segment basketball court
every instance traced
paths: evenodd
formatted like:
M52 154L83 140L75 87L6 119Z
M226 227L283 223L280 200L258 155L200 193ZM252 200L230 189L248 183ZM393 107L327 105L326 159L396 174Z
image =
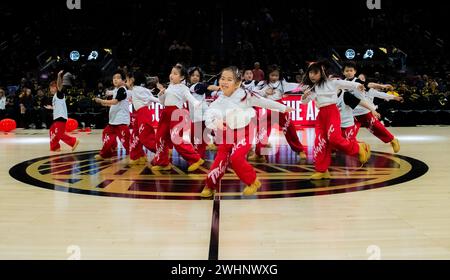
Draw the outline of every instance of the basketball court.
M391 146L383 143L365 130L361 130L358 139L370 144L373 150L371 160L361 168L355 159L338 154L332 159L331 180L311 181L307 180L314 170L312 158L313 129L307 128L298 132L302 143L308 147L308 159L303 162L282 142L276 155L270 156L268 163L254 165L263 186L255 196L241 197L243 187L230 168L223 179L220 190L213 199L201 199L199 194L204 186L204 180L215 151L208 151L209 162L196 172L188 174L186 164L174 151L173 162L179 168L154 174L144 165L129 166L125 155L119 152L112 161L95 161L94 156L101 147L101 130L74 133L82 141L74 153L66 145L61 153L49 152L47 130L18 130L0 136L0 259L165 259L234 260L347 259L450 259L450 209L449 172L450 135L448 127L427 126L423 127L397 127L389 129L401 142L401 151L394 155ZM271 137L279 137L274 132Z

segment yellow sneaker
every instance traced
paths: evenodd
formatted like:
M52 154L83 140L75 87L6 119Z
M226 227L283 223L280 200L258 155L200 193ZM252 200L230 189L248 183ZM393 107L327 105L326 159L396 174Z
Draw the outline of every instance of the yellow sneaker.
M172 165L170 164L166 165L168 166L161 166L155 165L157 166L151 166L151 168L149 168L153 171L168 171L172 169Z
M75 150L79 144L81 142L77 139L73 147L72 146L72 151L76 151Z
M248 161L256 162L261 163L266 163L267 161L265 157L266 156L261 155L257 155L256 153L248 157Z
M400 145L398 139L394 138L395 139L390 142L390 143L393 149L394 153L398 153L400 150Z
M142 165L146 165L147 163L147 157L145 156L141 156L143 157L139 158L139 163L137 164Z
M216 151L217 150L217 146L214 144L208 144L207 149L208 150L212 151Z
M328 170L324 171L326 172L315 172L315 173L311 175L310 180L315 180L330 179L331 177L331 176Z
M140 164L140 158L134 160L130 159L129 161L129 165L136 165Z
M255 156L255 152L253 149L249 151L247 155L247 158L250 158Z
M206 186L205 186L200 195L201 197L205 198L212 197L214 194L215 193L214 190L211 189Z
M203 165L205 161L202 159L201 159L195 163L191 164L188 168L188 172L192 172L196 170L202 165Z
M98 154L94 156L94 159L98 161L102 160L106 160L100 155Z
M250 186L246 186L243 191L243 195L245 196L249 196L255 194L257 191L261 186L261 183L257 178L254 183L253 182Z
M299 154L300 160L306 160L307 158L307 156L305 152L303 151L302 150Z
M358 143L359 147L359 160L363 166L370 158L371 154L370 145L369 145L365 143Z

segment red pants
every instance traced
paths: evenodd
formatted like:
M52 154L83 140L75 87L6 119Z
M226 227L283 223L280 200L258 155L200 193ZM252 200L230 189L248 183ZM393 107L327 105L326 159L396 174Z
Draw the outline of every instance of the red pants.
M247 154L251 148L251 137L249 131L249 125L248 127L238 130L234 130L235 138L235 143L229 144L225 141L221 142L224 144L218 144L218 148L214 163L212 165L206 179L206 185L211 189L216 189L228 166L230 163L232 168L240 179L242 181L247 185L251 185L256 179L256 173L252 166L247 162L246 158ZM245 129L245 132L241 131Z
M143 151L143 146L154 153L156 150L156 144L155 133L154 129L152 125L151 113L148 107L145 106L139 109L135 114L135 119L133 125L133 131L131 135L130 152L130 159L135 160L145 155Z
M138 112L134 111L131 115L130 128L131 126L132 130L130 137L130 159L135 160L140 158L141 157L145 156L145 154L143 150L143 146L141 142L139 140L138 131L139 133L139 128L137 120L137 113Z
M116 138L118 137L121 143L125 149L127 154L129 154L130 135L129 126L124 124L122 125L110 125L110 124L105 127L102 134L103 146L100 152L100 156L104 158L109 158L113 157L117 149L117 142Z
M201 159L199 155L195 150L192 144L183 140L183 131L190 122L187 111L185 110L179 109L175 106L168 106L163 109L156 134L156 154L151 164L154 166L166 166L170 163L168 150L172 142L173 146L183 158L187 161L189 165L193 164ZM172 113L180 114L177 116L174 115L174 120L172 120Z
M348 155L357 155L359 151L359 146L356 140L348 140L342 137L340 126L340 114L337 106L334 104L320 108L316 121L315 132L316 135L314 147L315 170L318 172L325 172L328 168L331 162L331 152L333 148L341 151Z
M207 131L206 126L204 121L200 122L191 122L191 128L190 132L191 142L193 145L196 151L200 156L201 158L205 158L206 148L208 143L205 141L207 138L205 140L206 135L203 134L207 133Z
M356 134L359 130L359 127L363 127L367 128L370 132L385 143L388 143L394 140L394 137L377 118L373 116L372 112L367 113L367 114L355 117L355 124L357 127Z
M342 136L343 137L348 140L352 140L357 141L356 137L358 129L355 124L352 126L344 128L341 128Z
M54 151L61 148L59 142L62 141L68 145L72 147L74 146L76 142L76 138L72 137L65 133L65 130L66 122L59 121L55 121L51 126L49 131L50 139L50 151Z
M294 152L299 153L305 149L299 140L295 126L292 122L290 118L290 113L283 113L273 112L267 109L267 118L259 112L258 121L258 142L256 146L255 152L257 155L261 155L261 149L267 144L272 128L272 114L278 114L279 119L278 122L279 126L282 130L289 145ZM276 102L282 103L281 100ZM258 111L261 112L261 110Z
M159 121L161 120L163 111L162 109L160 110L159 111ZM173 144L174 143L170 142L168 144L169 147L168 147L171 151L173 148ZM155 150L156 148L156 141L157 137L156 139L156 133L155 136Z

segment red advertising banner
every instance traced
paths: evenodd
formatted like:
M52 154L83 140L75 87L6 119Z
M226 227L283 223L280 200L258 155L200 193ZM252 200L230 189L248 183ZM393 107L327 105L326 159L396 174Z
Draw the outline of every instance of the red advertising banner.
M291 119L297 128L302 127L308 127L315 126L315 122L317 114L318 114L319 110L315 105L314 101L310 102L307 104L301 104L301 95L285 95L282 101L285 105L289 106L295 109L291 114Z

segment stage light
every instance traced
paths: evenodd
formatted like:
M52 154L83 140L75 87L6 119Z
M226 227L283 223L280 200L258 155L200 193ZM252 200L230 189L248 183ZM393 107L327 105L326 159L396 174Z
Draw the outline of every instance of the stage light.
M387 49L385 48L380 47L379 50L385 53L386 55L387 53Z
M96 51L92 51L88 57L88 61L92 60L96 60L98 57L98 52Z
M365 54L364 53L363 59L372 58L374 54L374 51L372 49L368 49Z
M80 57L80 53L77 51L75 50L71 52L70 55L70 59L73 61L78 61Z
M345 53L345 55L347 59L351 59L355 58L356 52L355 54L355 50L351 49L347 49Z
M112 55L112 49L109 49L105 48L104 51L111 55Z

